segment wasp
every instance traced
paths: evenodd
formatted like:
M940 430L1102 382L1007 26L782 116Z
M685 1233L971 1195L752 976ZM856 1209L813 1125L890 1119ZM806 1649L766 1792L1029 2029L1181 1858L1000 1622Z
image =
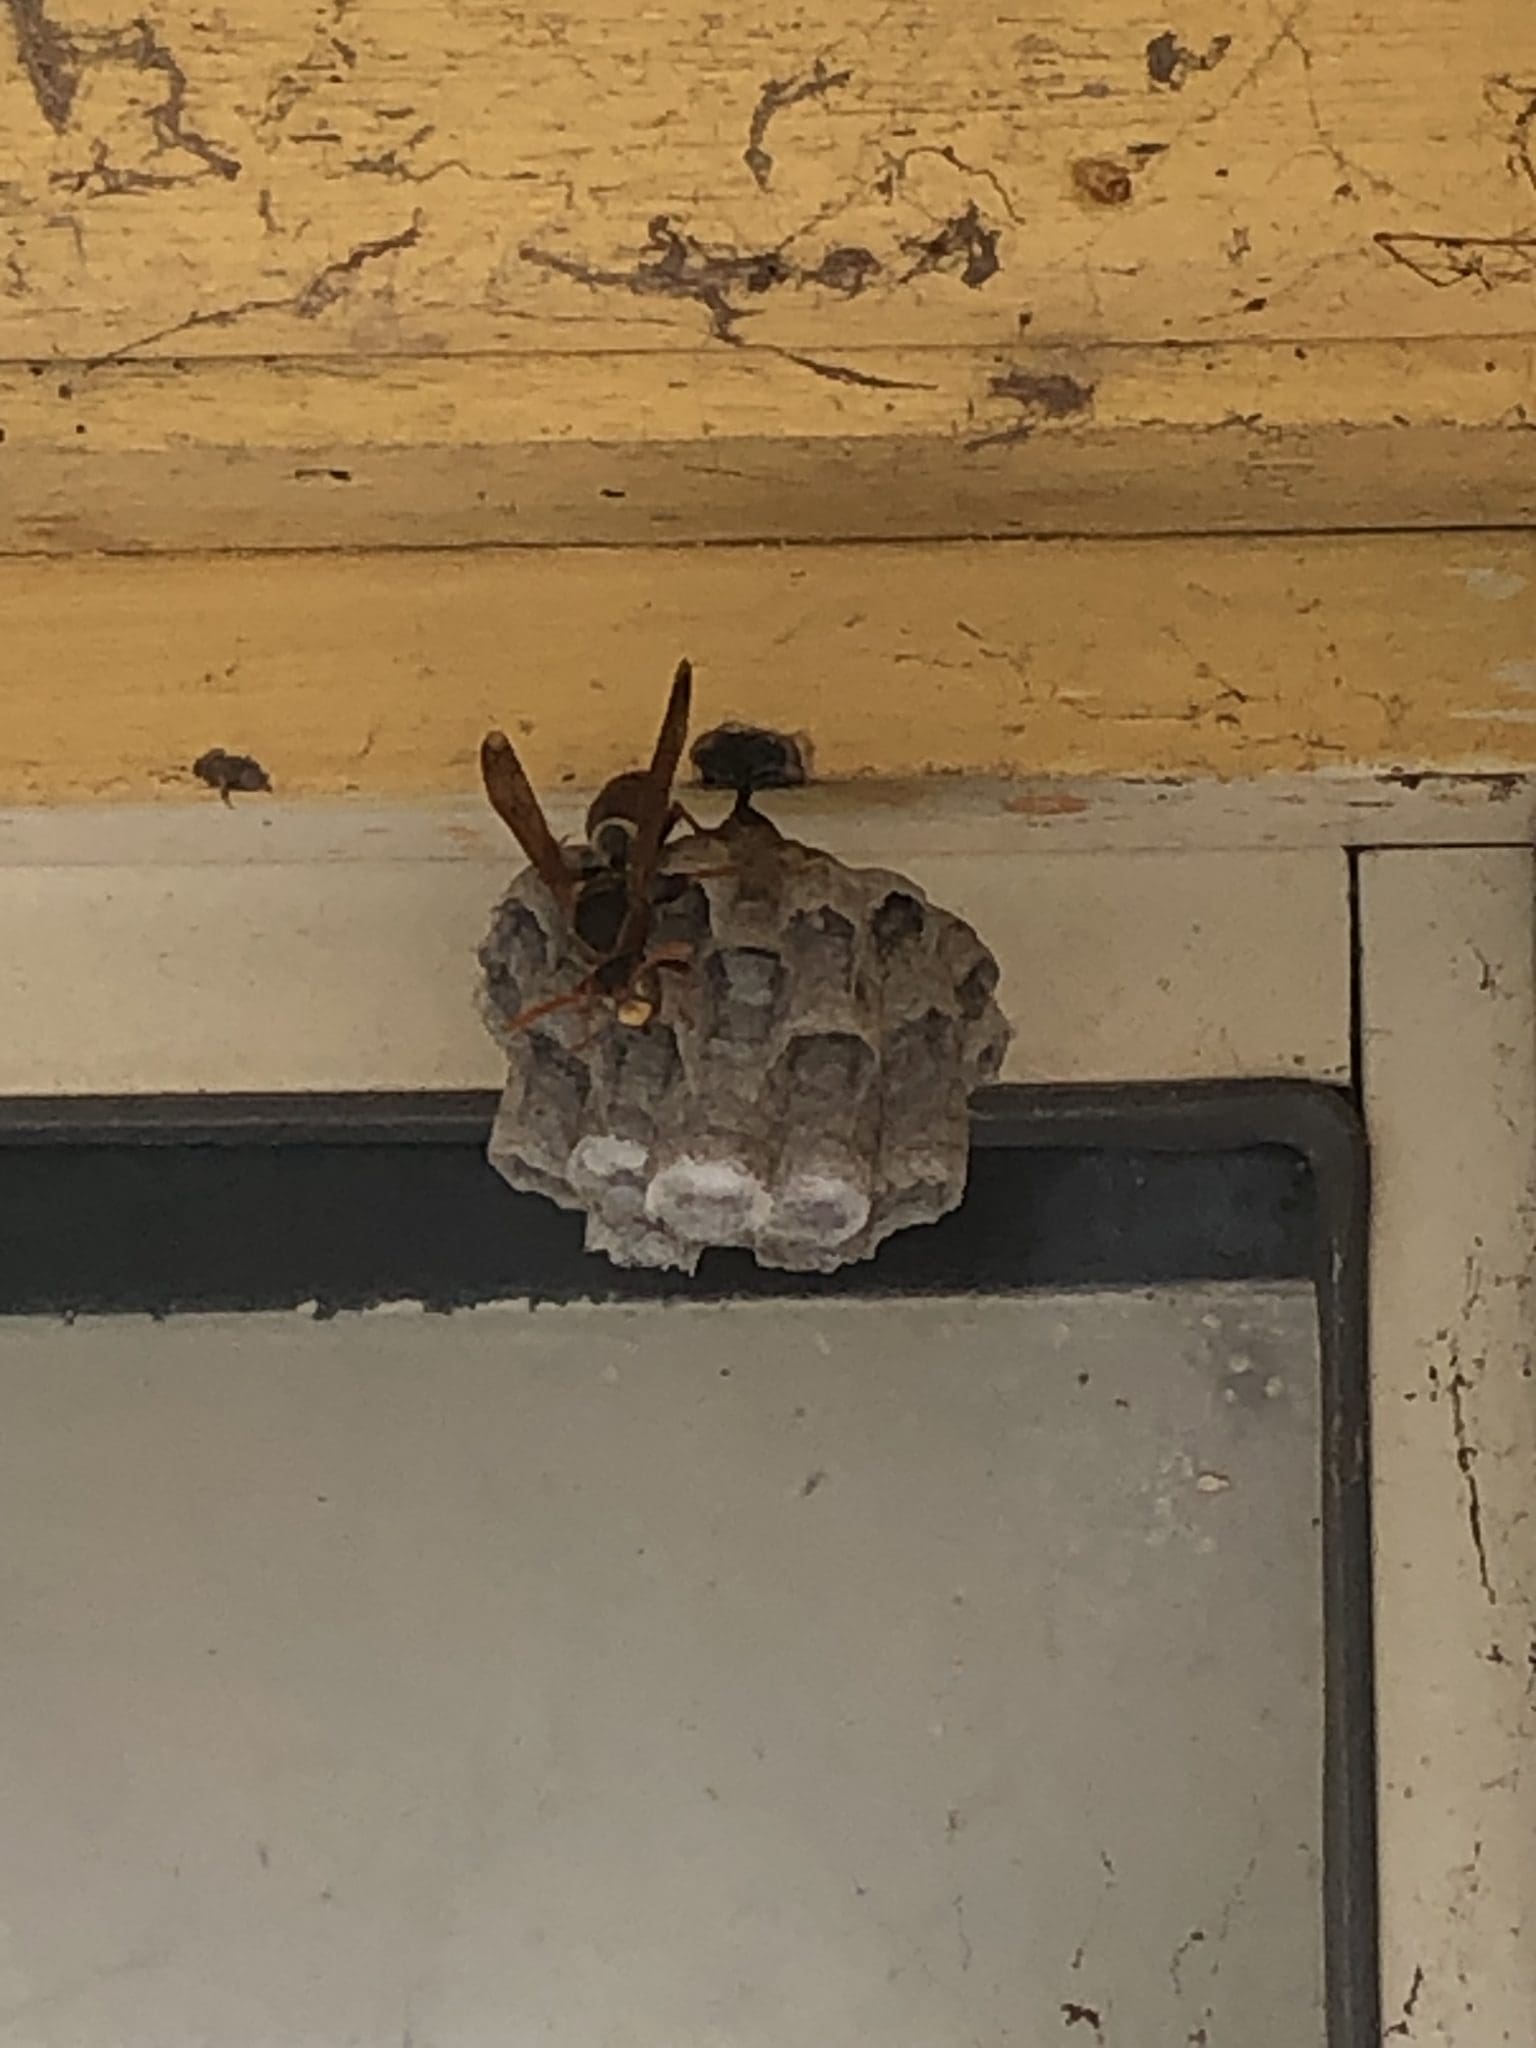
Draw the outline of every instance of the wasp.
M692 822L673 796L673 784L686 738L691 707L692 667L685 659L678 664L649 767L619 773L603 786L586 813L586 845L566 850L555 837L513 745L502 731L490 731L481 745L481 772L489 801L555 899L591 968L572 989L523 1009L509 1022L517 1030L559 1010L607 1005L620 1024L640 1029L650 1022L660 1004L659 970L688 966L692 952L683 942L650 945L658 866L666 840L679 823Z

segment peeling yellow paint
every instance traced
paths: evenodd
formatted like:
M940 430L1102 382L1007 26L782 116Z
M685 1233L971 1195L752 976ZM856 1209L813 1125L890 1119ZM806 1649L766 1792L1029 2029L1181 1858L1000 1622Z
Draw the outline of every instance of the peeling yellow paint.
M1346 766L1525 766L1535 567L1517 529L1535 524L1536 10L1499 0L1401 0L1383 31L1348 1L1193 0L1172 26L1115 0L1046 0L1027 20L966 0L736 13L692 0L510 12L489 0L254 0L237 21L180 0L139 15L101 0L0 0L0 607L6 626L0 798L199 796L187 764L217 747L258 758L284 793L460 790L483 724L522 718L539 775L572 787L630 759L662 677L686 646L715 709L814 732L827 775L1234 775Z
M410 354L734 342L752 350L1008 343L1024 313L1049 340L1525 333L1529 326L1532 171L1526 110L1536 72L1536 23L1510 0L1397 0L1388 33L1365 25L1353 0L1322 0L1281 14L1266 0L1202 0L1182 10L1171 70L1155 20L1117 0L1048 0L1021 16L952 0L739 12L680 0L633 8L576 0L553 13L461 0L316 9L306 0L256 0L234 23L187 0L161 0L151 23L74 0L11 0L14 54L0 83L0 158L8 167L0 353L8 356ZM1069 166L1094 159L1137 165L1127 202L1084 208Z
M151 18L88 0L9 0L0 17L0 550L792 539L1519 523L1533 517L1536 10L1515 0L1398 0L1384 29L1347 0L1191 0L1173 29L1118 0L1044 0L1024 17L967 0L735 11L693 0L509 11L486 0L252 1L235 20L186 0L160 0ZM1067 418L1027 399L1054 379L1086 394Z
M1467 588L1491 602L1500 603L1519 595L1527 588L1528 578L1524 575L1493 564L1479 563L1459 571Z

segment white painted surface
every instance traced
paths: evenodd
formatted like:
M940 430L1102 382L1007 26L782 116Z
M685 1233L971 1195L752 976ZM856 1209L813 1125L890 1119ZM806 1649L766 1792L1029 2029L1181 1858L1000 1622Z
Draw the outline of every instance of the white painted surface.
M1536 2042L1536 1390L1531 1287L1536 1275L1536 972L1532 968L1536 864L1528 849L1370 854L1362 866L1364 1084L1374 1159L1372 1323L1383 1996L1390 2039L1465 2048Z
M824 783L774 794L763 802L787 833L826 846L846 859L888 864L939 853L1003 857L1017 853L1332 850L1345 846L1528 843L1536 828L1536 776L1522 772L1417 772L1410 760L1399 770L1269 774L1233 781L1168 777L941 777ZM467 769L464 797L388 804L368 800L237 796L227 806L202 789L193 801L0 807L0 866L174 866L262 862L505 859L508 841ZM591 792L540 793L558 835L579 834ZM727 800L691 790L687 799L707 820L723 812Z
M995 1302L484 1311L455 1317L245 1318L0 1327L0 1811L0 2042L11 2048L825 2048L1043 2047L1096 2038L1137 2048L1301 2048L1320 2043L1318 1841L1320 1737L1317 1370L1310 1290L1242 1288Z
M505 1073L474 1008L475 950L514 864L506 853L452 859L0 867L0 1094L500 1087ZM1003 1001L1017 1029L1006 1078L1048 1081L1346 1075L1349 1062L1349 936L1345 859L1338 849L1243 857L1216 855L926 855L902 864L941 902L972 920L1000 958Z
M1363 863L1366 1096L1375 1159L1374 1350L1385 2019L1391 2040L1480 2048L1536 2041L1536 1782L1529 1771L1536 1566L1530 1540L1536 1437L1530 1364L1531 1157L1536 1128L1531 856L1517 849L1372 853ZM470 811L375 820L357 837L355 813L210 805L198 813L36 813L0 826L0 1087L7 1091L470 1085L495 1081L462 978L502 865ZM1166 1073L1347 1072L1344 898L1338 854L1289 858L986 856L1000 827L958 801L899 824L922 847L972 849L948 863L924 857L923 877L952 898L969 876L1022 1031L1019 1071L1047 1078L1155 1078ZM1251 843L1255 834L1519 839L1530 830L1527 785L1354 791L1349 818L1274 781L1257 812L1253 791L1116 792L1097 813L1024 818L1018 844L1082 844L1073 834L1106 830L1121 843ZM873 810L845 841L860 858L888 858L898 849ZM63 2006L3 2041L75 2042ZM1470 1479L1475 1476L1491 1601L1470 1533ZM1462 1378L1460 1446L1448 1370L1453 1347Z

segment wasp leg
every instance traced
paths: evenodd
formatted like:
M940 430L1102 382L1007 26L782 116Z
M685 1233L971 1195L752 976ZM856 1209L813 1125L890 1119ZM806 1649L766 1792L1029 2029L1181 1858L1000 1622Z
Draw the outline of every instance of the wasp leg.
M507 1021L506 1028L511 1031L523 1030L547 1016L572 1007L586 1007L591 1001L592 992L588 983L583 982L574 989L532 1005L517 1013Z

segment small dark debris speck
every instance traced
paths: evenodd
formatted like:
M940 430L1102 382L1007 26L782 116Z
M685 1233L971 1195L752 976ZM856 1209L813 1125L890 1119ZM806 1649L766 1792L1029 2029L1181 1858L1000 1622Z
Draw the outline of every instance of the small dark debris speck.
M1149 80L1156 86L1174 86L1178 74L1181 51L1176 37L1170 29L1162 32L1148 41L1146 48L1146 63Z
M802 1498L807 1498L814 1494L824 1483L827 1476L825 1471L819 1468L809 1474L800 1488L800 1494Z
M807 780L808 742L794 735L732 722L715 728L699 737L691 749L691 761L703 788L739 792L803 786Z
M1145 53L1148 78L1152 86L1176 91L1181 90L1192 73L1210 71L1220 63L1231 47L1232 36L1225 34L1214 37L1202 53L1181 44L1173 30L1166 30L1148 40Z
M1060 2008L1067 2028L1087 2026L1102 2038L1102 2018L1098 2009L1075 2001L1063 2001Z
M270 793L273 786L267 772L253 756L231 753L220 747L215 747L202 754L192 765L192 773L211 789L215 790L227 805L232 793Z

